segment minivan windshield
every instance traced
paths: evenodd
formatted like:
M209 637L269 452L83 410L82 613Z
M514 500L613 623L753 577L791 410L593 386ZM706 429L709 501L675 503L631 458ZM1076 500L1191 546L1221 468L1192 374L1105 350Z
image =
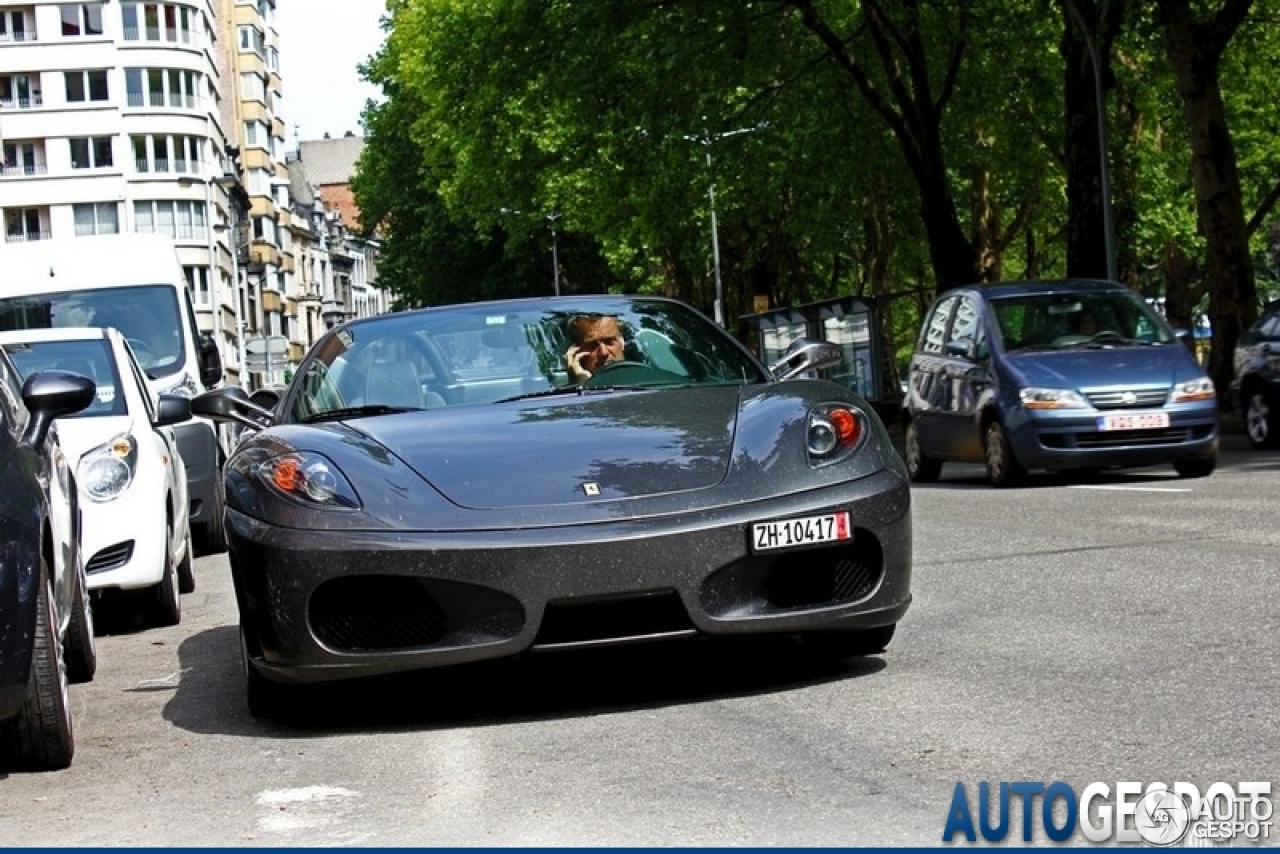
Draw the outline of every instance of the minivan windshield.
M0 330L71 327L115 327L127 338L142 369L153 379L175 374L183 368L185 342L177 294L172 286L158 284L115 288L100 288L18 296L0 297Z
M1126 345L1157 345L1175 341L1176 336L1165 320L1134 292L1116 290L1110 291L1066 292L1001 296L990 300L1005 351L1087 348Z

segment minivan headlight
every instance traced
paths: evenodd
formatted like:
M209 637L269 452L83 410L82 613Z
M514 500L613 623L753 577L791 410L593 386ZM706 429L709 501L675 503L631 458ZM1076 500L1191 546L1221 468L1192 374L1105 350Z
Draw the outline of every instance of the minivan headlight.
M1172 403L1211 400L1216 397L1215 388L1212 380L1205 375L1194 380L1179 383L1174 386L1172 397Z
M1090 408L1088 401L1079 393L1070 389L1028 387L1020 390L1020 397L1023 407L1030 410L1049 410Z

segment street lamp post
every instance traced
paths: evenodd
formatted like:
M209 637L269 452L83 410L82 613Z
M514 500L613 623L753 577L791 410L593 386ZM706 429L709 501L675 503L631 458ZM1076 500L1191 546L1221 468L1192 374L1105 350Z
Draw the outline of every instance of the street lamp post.
M1105 110L1105 96L1102 75L1100 52L1074 0L1064 0L1085 41L1093 70L1100 156L1100 191L1102 195L1104 238L1108 280L1118 281L1118 275L1115 231L1111 197L1108 156L1107 126Z
M560 278L558 256L558 236L555 222L563 215L556 210L545 214L545 218L549 222L552 240L553 289L556 296L561 296ZM523 216L523 211L504 207L499 209L500 214L508 215Z
M764 130L770 125L766 121L753 126L713 134L707 131L700 135L685 135L684 139L701 143L706 149L706 164L710 181L708 192L710 213L714 284L715 288L714 319L722 327L726 326L725 318L716 208L715 203L715 184L712 172L712 163L711 146L716 141L738 135Z
M562 215L558 212L552 212L545 215L550 225L553 246L552 247L553 277L554 294L558 297L561 293L560 284L560 278L558 258L558 240L555 222Z

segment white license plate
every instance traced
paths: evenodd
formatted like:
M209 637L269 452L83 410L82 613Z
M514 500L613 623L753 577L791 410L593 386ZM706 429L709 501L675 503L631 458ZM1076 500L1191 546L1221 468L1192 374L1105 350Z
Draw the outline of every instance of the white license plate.
M1154 429L1166 428L1171 423L1167 412L1150 412L1148 413L1112 414L1101 416L1097 419L1098 430L1103 431Z
M850 540L853 534L848 511L767 522L755 523L752 528L752 541L754 552L766 551L831 542Z

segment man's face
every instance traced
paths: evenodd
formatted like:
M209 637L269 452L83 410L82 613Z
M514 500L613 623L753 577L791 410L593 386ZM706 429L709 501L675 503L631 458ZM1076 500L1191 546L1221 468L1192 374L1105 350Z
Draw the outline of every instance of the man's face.
M620 327L616 319L612 317L581 320L578 327L579 351L586 354L581 363L586 370L594 374L607 363L622 359L624 343Z

